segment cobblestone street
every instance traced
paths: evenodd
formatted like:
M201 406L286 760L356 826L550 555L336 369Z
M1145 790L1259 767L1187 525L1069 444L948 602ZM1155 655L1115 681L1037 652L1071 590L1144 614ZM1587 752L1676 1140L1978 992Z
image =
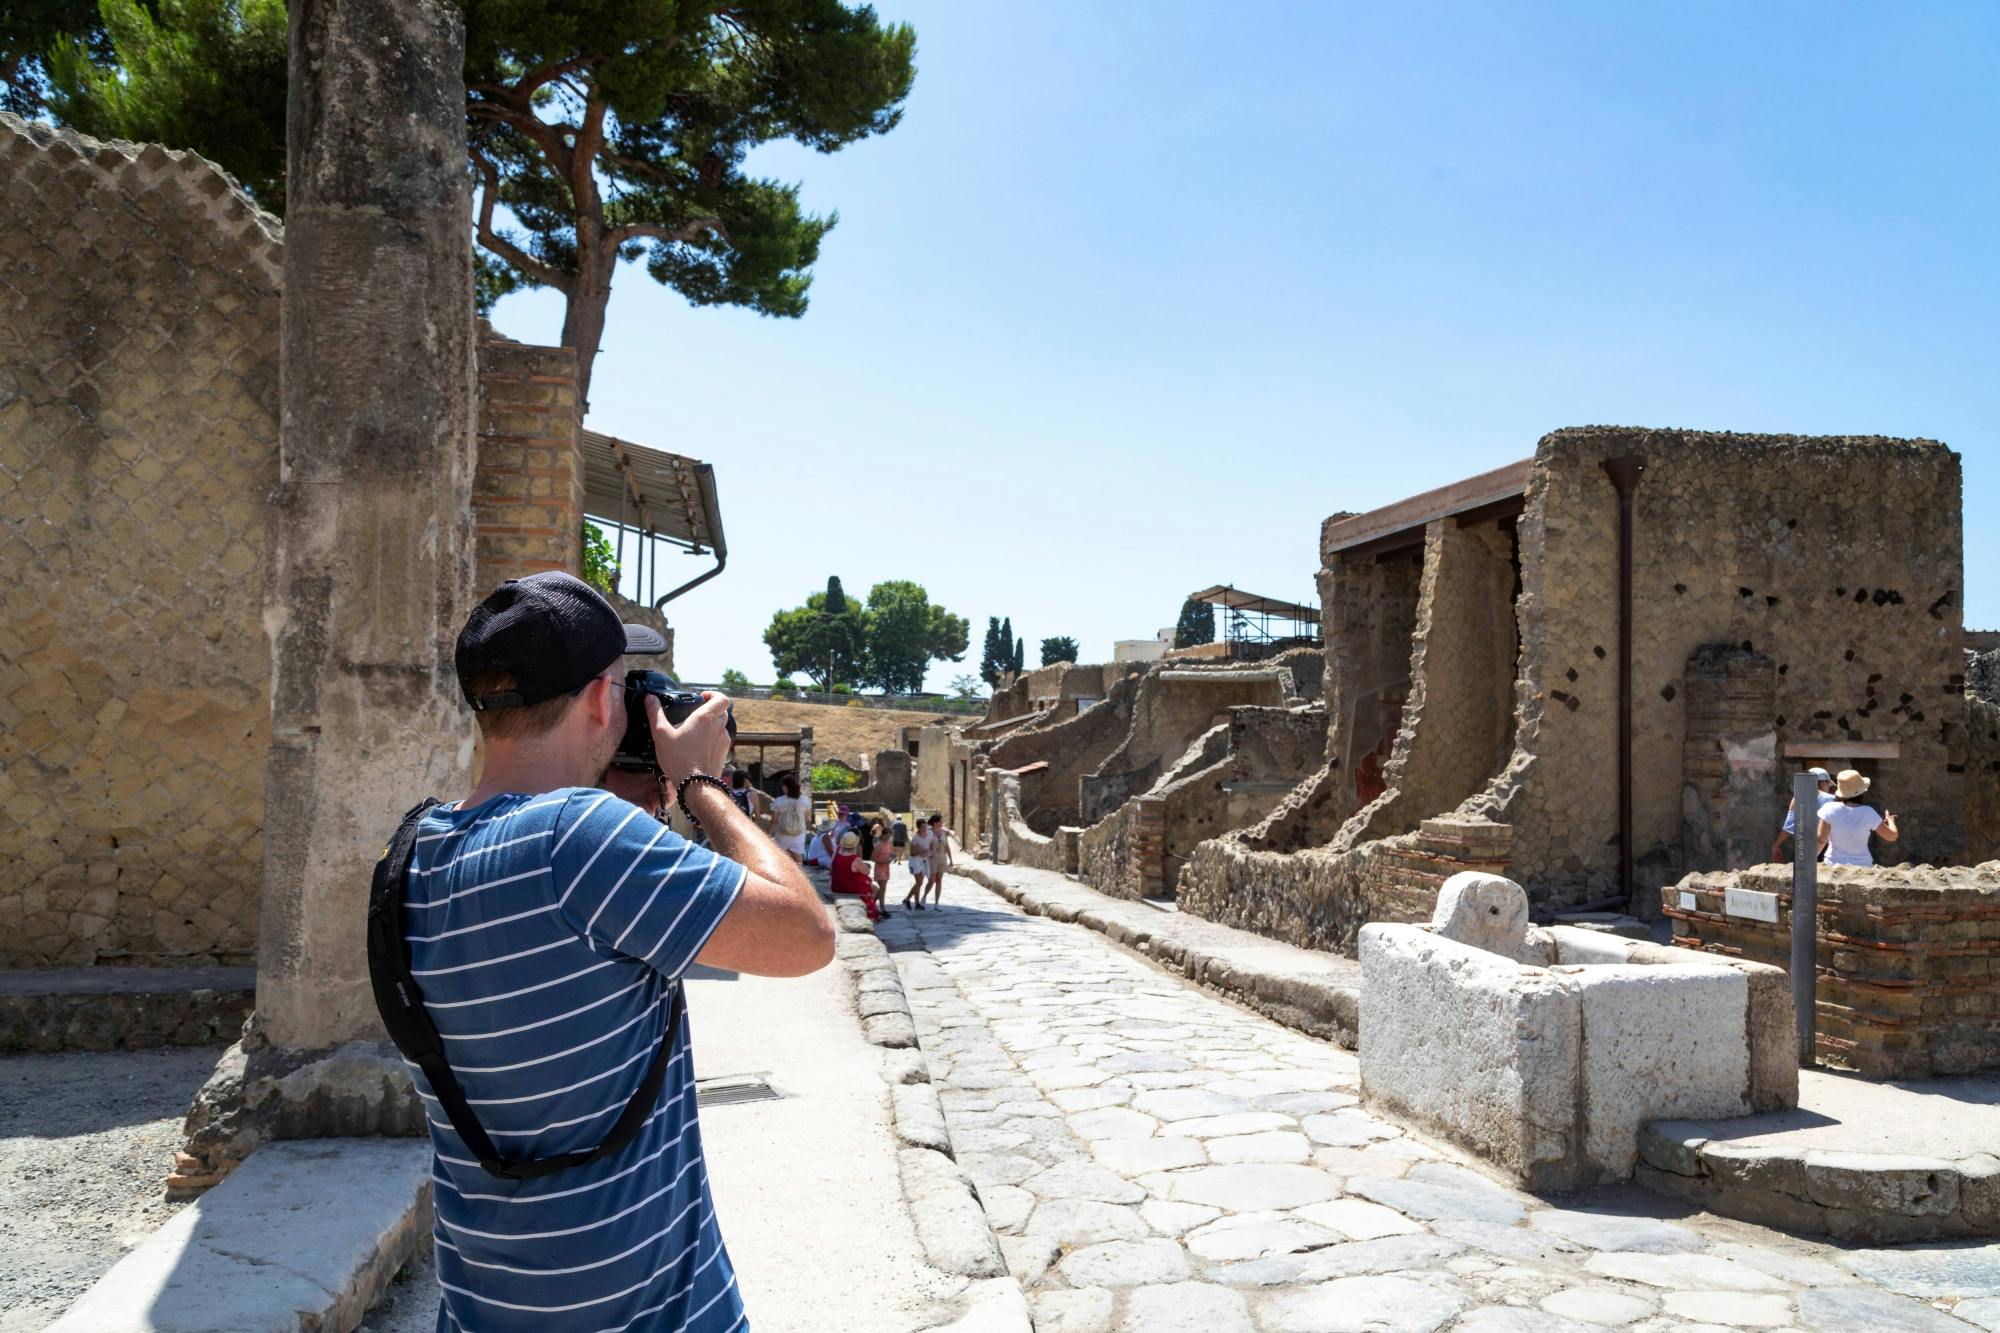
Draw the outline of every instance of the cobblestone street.
M1678 1208L1634 1189L1602 1193L1561 1208L1506 1188L1360 1109L1354 1055L1241 1009L1149 964L1086 928L1025 915L993 893L952 875L942 911L887 916L878 933L895 955L959 1161L973 1178L1042 1333L1247 1333L1464 1330L1468 1333L1591 1333L1609 1326L1644 1332L1802 1328L1834 1333L1924 1333L2000 1328L2000 1246L1968 1244L1863 1250L1816 1243Z

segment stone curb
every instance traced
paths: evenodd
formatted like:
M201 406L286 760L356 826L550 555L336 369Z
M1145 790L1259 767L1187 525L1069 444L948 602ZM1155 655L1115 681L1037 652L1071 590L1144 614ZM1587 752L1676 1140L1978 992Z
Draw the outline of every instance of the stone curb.
M225 1043L235 1038L254 1005L255 971L247 968L177 969L99 967L86 969L16 969L0 977L0 1052L98 1051Z
M1113 898L1066 879L1050 891L1030 884L1016 884L978 865L954 863L950 871L985 887L1032 914L1085 926L1285 1026L1354 1050L1358 1039L1359 967L1348 959L1316 954L1202 919L1191 920L1132 901ZM1352 971L1351 981L1336 974Z
M67 1333L170 1333L206 1328L245 1332L354 1329L404 1263L430 1235L432 1196L430 1143L416 1139L301 1139L265 1145L226 1180L148 1236L87 1291L52 1328Z
M974 1183L958 1164L943 1111L920 1049L900 970L858 903L839 903L835 910L841 932L835 948L856 988L856 1005L866 1040L882 1049L881 1074L890 1091L902 1187L928 1264L943 1272L972 1281L959 1298L959 1312L948 1323L932 1326L939 1333L1033 1333L1025 1294L1010 1273Z
M1790 1231L1874 1244L2000 1235L2000 1157L1983 1153L1957 1159L1791 1148L1709 1138L1706 1127L1686 1121L1655 1121L1641 1129L1636 1180L1654 1192L1699 1205L1718 1214Z

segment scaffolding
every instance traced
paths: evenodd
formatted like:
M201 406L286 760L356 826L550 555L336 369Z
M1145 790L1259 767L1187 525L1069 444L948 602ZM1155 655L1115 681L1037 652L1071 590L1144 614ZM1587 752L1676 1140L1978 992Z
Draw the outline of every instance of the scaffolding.
M1229 585L1216 585L1191 594L1187 600L1217 607L1224 613L1220 637L1232 659L1256 660L1293 647L1321 645L1321 613L1319 607L1252 594Z

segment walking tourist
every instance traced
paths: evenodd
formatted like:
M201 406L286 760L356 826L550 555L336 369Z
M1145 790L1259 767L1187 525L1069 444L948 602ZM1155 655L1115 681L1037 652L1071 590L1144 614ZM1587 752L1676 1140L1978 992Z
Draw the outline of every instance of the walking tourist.
M921 821L910 837L908 863L912 876L911 886L902 903L906 910L923 910L922 898L929 872L929 859L932 847L932 839L929 825Z
M416 822L403 898L408 961L455 1078L448 1110L428 1076L417 1073L434 1151L436 1261L443 1298L438 1327L490 1330L647 1327L726 1333L746 1321L704 1170L682 977L694 962L754 975L800 976L831 959L835 932L811 884L734 803L717 774L729 752L728 699L715 692L678 726L667 723L657 698L642 697L652 730L658 772L607 770L627 725L623 654L660 650L652 631L621 624L611 604L581 580L556 571L508 581L476 607L456 642L456 672L486 744L480 784L462 800L428 808ZM691 845L660 821L670 800L707 833L714 852Z
M1786 845L1794 837L1796 820L1795 800L1788 803L1781 830L1774 841L1770 858L1774 863L1787 860ZM1818 796L1817 808L1823 811L1827 804L1836 800L1834 778L1825 768L1815 767L1807 770L1816 780Z
M933 813L929 818L930 848L928 859L928 887L933 908L941 906L941 886L944 875L952 860L950 845L950 832L942 825L942 815Z
M871 857L877 899L885 901L895 850L888 830L883 820L879 818L870 824L874 835Z
M810 800L802 796L798 779L794 776L786 776L782 782L783 796L772 802L774 837L780 848L797 863L803 864L806 840L810 830L812 808Z
M891 837L895 858L899 862L905 860L908 854L909 830L907 823L899 816L893 819L891 825Z
M1827 862L1834 865L1869 866L1874 864L1870 846L1870 835L1879 836L1886 844L1898 841L1899 833L1894 816L1863 803L1862 798L1872 784L1856 770L1848 769L1838 775L1835 794L1837 799L1821 806L1819 813L1819 847Z

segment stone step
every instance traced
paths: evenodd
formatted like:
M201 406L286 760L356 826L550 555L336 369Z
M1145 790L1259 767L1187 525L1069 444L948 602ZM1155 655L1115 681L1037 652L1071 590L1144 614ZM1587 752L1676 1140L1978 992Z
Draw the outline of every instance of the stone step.
M254 968L165 968L98 966L77 968L0 970L0 1053L133 1049L178 1045L206 1045L234 1040L254 1005L255 972Z
M1805 1234L1879 1244L2000 1234L2000 1079L1984 1078L1878 1083L1811 1070L1801 1072L1799 1108L1720 1121L1657 1120L1640 1131L1638 1181L1654 1191L1735 1218Z
M267 1144L216 1187L177 1214L111 1269L51 1329L51 1333L195 1333L225 1329L237 1333L352 1330L431 1229L431 1144L421 1139L316 1139Z

